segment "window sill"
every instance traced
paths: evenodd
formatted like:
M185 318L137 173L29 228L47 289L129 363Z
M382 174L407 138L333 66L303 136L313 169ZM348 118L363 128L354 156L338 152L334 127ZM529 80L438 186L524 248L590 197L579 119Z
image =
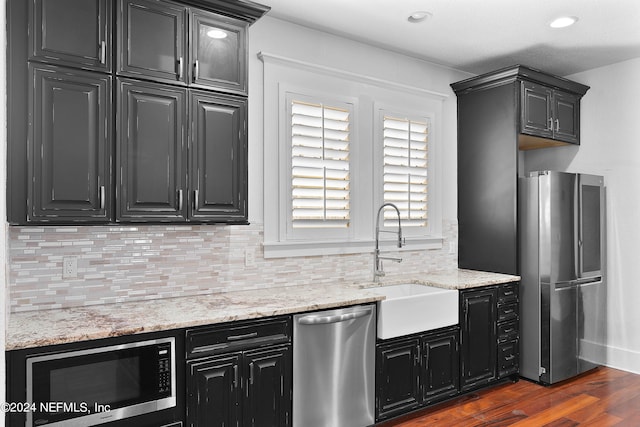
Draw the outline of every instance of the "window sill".
M372 253L375 246L375 240L363 240L359 241L316 241L294 242L264 242L264 259L276 258L333 255L342 255L353 254ZM406 238L405 246L398 251L430 250L443 249L443 237L424 237L422 238ZM395 247L394 241L389 240L380 241L380 247L386 249Z

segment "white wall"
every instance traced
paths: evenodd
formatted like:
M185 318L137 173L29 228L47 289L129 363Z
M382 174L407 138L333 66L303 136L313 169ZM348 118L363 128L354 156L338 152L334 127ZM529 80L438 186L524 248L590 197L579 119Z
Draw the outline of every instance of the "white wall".
M610 366L633 372L640 373L640 134L638 126L640 119L640 58L572 75L567 78L591 86L581 103L581 146L532 151L526 155L526 169L533 170L544 168L604 175L607 194L607 265L608 289L607 360L602 362Z

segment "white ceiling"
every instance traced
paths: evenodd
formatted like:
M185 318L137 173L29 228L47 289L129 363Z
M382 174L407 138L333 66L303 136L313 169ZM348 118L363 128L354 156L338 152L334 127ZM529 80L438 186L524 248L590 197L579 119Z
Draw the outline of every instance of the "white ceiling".
M270 16L386 48L474 74L478 74L517 64L525 65L558 75L564 76L634 58L640 57L640 0L264 0L259 2L271 7ZM563 29L551 29L548 24L554 18L561 15L577 16L580 20L571 27ZM429 11L433 16L422 23L412 24L406 19L413 11Z

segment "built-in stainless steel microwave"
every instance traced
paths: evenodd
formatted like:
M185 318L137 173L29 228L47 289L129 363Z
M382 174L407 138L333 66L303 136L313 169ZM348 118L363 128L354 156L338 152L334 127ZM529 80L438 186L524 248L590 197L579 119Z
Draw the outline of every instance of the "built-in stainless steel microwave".
M59 426L70 427L96 425L174 407L176 401L175 337L164 338L82 350L36 355L26 358L26 392L27 404L32 405L27 412L26 427L47 426Z

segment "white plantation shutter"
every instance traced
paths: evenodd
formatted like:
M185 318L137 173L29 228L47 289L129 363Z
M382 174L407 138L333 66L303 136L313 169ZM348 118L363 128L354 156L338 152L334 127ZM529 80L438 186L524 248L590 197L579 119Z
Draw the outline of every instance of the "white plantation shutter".
M427 119L413 120L384 115L383 124L383 196L384 202L394 203L400 210L403 227L427 227L427 204L428 176L427 169L428 139L429 123ZM396 215L393 209L385 209L385 226L395 227Z
M291 210L292 228L348 228L350 221L350 178L349 157L350 111L345 108L292 100L291 105Z

